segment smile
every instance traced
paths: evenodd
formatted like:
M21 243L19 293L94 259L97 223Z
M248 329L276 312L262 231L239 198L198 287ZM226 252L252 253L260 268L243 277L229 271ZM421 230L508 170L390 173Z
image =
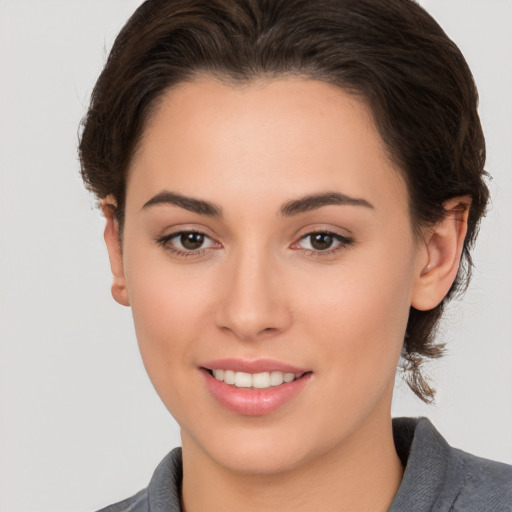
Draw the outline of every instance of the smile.
M249 416L257 416L269 414L288 404L300 399L300 395L312 380L314 372L272 360L247 361L236 359L225 359L210 362L200 367L206 386L216 403L229 410L236 413Z
M215 369L210 372L216 379L227 384L240 388L247 388L264 389L280 385L291 382L301 377L305 373L286 373L279 371L265 372L253 374L244 372L236 372L232 370Z

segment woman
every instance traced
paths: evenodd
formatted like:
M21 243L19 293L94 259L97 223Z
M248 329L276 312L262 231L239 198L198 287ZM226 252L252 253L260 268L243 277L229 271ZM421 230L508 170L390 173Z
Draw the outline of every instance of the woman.
M484 180L485 145L477 113L477 96L470 72L458 49L426 12L409 0L321 1L278 0L148 1L139 8L120 33L95 88L83 131L80 151L84 181L99 199L106 219L105 237L114 279L111 293L118 302L132 308L142 358L156 390L181 427L182 449L173 450L159 466L147 489L107 510L324 510L512 510L512 468L450 448L428 420L402 419L392 422L390 412L395 371L400 360L408 372L411 389L424 400L432 400L434 392L420 374L421 361L443 354L434 332L447 299L467 283L471 248L489 196Z

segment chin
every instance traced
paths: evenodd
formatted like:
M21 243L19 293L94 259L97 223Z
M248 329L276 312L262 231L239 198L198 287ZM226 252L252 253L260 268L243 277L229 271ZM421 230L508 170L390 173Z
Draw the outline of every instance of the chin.
M318 435L302 431L300 427L301 419L294 417L293 421L288 415L245 417L224 411L220 415L218 410L195 409L192 413L187 400L182 403L165 400L166 396L161 394L167 409L180 426L183 451L207 463L212 463L234 473L270 475L286 472L297 467L310 450L307 440L318 439Z
M304 460L306 454L299 451L290 446L283 447L276 443L268 443L262 448L258 443L244 443L243 445L233 446L229 449L219 451L217 447L209 453L210 457L219 465L230 471L241 474L262 475L274 475L291 471L299 467Z
M184 449L200 450L213 463L235 473L269 475L283 473L296 469L304 460L308 459L314 449L308 445L308 439L316 438L298 431L291 426L277 425L262 425L246 429L235 423L230 427L225 428L220 426L207 432L195 433L199 435L189 436L182 428L182 439Z

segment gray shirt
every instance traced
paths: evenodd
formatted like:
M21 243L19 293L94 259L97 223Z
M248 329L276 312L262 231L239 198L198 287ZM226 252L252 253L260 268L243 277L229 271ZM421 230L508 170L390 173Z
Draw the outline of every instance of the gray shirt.
M393 423L393 431L396 450L405 468L403 480L388 512L512 512L512 466L477 457L450 447L427 418L394 418ZM182 476L182 461L181 448L175 448L163 460L157 468L147 488L132 497L103 509L98 512L182 512L180 501L180 492Z

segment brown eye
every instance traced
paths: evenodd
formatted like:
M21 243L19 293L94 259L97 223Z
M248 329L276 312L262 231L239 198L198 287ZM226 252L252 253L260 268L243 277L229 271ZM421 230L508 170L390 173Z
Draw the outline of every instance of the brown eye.
M180 235L180 242L183 248L190 250L195 250L200 249L204 242L205 237L202 233L190 232L185 232Z
M329 249L332 245L334 241L334 236L329 233L315 233L310 235L310 241L311 247L315 250L320 250L318 251Z
M183 257L198 257L204 255L212 250L222 248L221 244L213 240L207 234L197 231L181 231L166 235L156 240L157 243L166 251L171 253L176 256Z
M292 248L306 250L308 255L320 256L323 255L331 255L352 245L353 244L353 240L337 233L326 231L320 231L316 232L311 232L302 237Z

